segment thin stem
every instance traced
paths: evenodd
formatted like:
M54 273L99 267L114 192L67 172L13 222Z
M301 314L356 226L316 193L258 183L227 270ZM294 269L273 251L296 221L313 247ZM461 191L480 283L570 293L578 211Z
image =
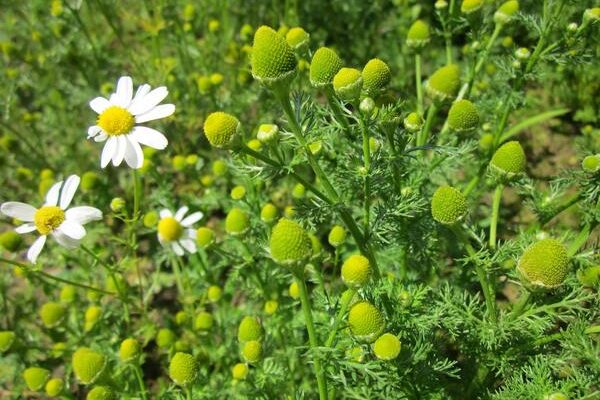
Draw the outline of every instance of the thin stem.
M137 226L139 219L139 215L140 211L142 194L140 178L136 169L132 169L132 177L134 188L134 203L132 219L129 223L130 235L130 247L132 255L135 259L137 257L136 253L137 247ZM136 272L138 280L140 303L140 309L145 315L144 290L142 276L140 268L140 264L136 261Z
M341 124L343 128L347 135L351 134L350 130L350 126L347 118L344 114L336 97L335 96L333 89L330 84L325 90L325 92L328 102L337 122Z
M420 52L415 52L415 82L417 94L417 110L419 115L422 116L424 111L423 92L422 84L421 65L421 56Z
M336 316L330 333L325 343L325 347L332 347L337 333L339 324L345 314L352 299L356 293L356 289L350 288L346 294L342 298L342 302L340 303L340 307Z
M175 277L179 295L180 299L180 300L183 304L185 301L185 291L182 279L181 278L181 274L179 262L179 256L172 254L171 257L171 263L172 267Z
M428 141L434 116L437 111L437 106L434 101L429 107L427 114L425 124L417 139L416 145L421 146L425 145Z
M489 243L489 247L493 250L496 246L497 227L499 212L503 188L503 184L498 184L496 187L493 198L492 211L491 221L490 226Z
M468 80L461 89L459 96L459 98L468 97L472 88L474 82L476 78L488 57L491 49L503 27L503 24L496 24L494 30L485 47L484 50L480 53L475 66L471 71Z
M521 295L518 300L515 304L511 312L506 319L510 320L514 319L520 316L524 310L526 305L527 305L531 297L531 293L529 290L525 290Z
M147 400L147 391L143 378L141 369L137 361L132 366L140 389L141 395L143 400Z
M567 254L572 257L577 253L582 246L584 246L593 230L597 225L597 223L587 223L583 228L570 245L567 250Z
M583 199L582 193L578 193L568 200L559 206L554 210L553 210L552 214L546 217L541 221L543 225L547 224L549 222L558 215L569 208Z
M314 351L318 346L318 342L315 329L307 288L303 276L297 276L296 281L300 291L301 302L309 338L310 347ZM321 362L318 356L314 356L313 360L315 373L317 380L320 400L327 400L327 390L325 378L321 364Z
M370 197L369 174L371 162L370 148L369 137L369 133L363 116L360 114L360 122L362 134L362 144L364 168L364 214L364 230L366 233L369 229L370 211Z
M191 388L190 387L186 387L185 390L186 396L186 400L192 400Z

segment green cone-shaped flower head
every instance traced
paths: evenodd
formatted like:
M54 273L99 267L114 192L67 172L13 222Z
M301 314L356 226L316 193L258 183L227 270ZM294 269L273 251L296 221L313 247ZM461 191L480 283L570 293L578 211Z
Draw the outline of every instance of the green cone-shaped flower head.
M3 353L9 350L13 344L16 336L14 332L12 331L0 331L0 353Z
M45 391L47 395L51 397L55 397L59 396L62 392L64 388L64 382L62 379L58 378L52 378L46 383L45 387Z
M202 311L197 314L197 315L194 322L194 327L196 330L203 331L208 331L212 328L214 320L212 314L206 311Z
M390 69L386 63L378 58L374 58L367 62L362 71L363 85L366 92L371 95L374 95L380 92L384 87L388 85L391 80L391 73Z
M256 340L252 340L247 342L242 345L242 349L241 353L243 358L246 362L251 364L260 361L262 354L262 343Z
M263 329L259 319L253 316L245 316L240 323L238 327L238 340L241 342L256 340L261 340L263 333Z
M470 14L475 12L482 8L483 0L463 0L462 4L461 5L461 12L466 14Z
M284 37L268 26L260 26L255 33L251 57L251 64L252 74L255 79L268 86L279 84L287 84L292 80L296 72L297 60L292 49Z
M219 148L226 148L234 144L235 140L238 136L238 133L241 128L241 124L237 118L224 112L219 111L210 114L206 119L204 123L204 132L207 139L212 146Z
M128 338L123 340L120 346L119 351L119 358L124 362L128 362L137 359L139 356L141 351L139 342L133 338Z
M524 252L518 262L517 268L524 279L530 284L537 287L550 288L561 286L569 270L569 257L565 245L555 239L548 238L539 241L529 246Z
M519 11L519 2L516 0L509 0L502 4L494 14L494 22L498 24L503 24L509 22L512 17Z
M522 147L518 141L509 141L496 150L490 162L490 166L496 171L508 178L511 178L516 175L521 174L525 171L526 161L526 157Z
M62 304L55 302L48 302L43 305L40 309L40 316L44 325L48 328L52 328L57 326L62 320L65 315L65 308Z
M594 155L590 155L585 157L583 160L581 165L583 170L586 172L593 174L599 171L600 171L600 154L596 154Z
M378 338L373 345L373 350L377 358L387 361L397 358L400 352L401 348L401 343L397 336L390 333L385 333Z
M197 376L199 367L197 361L191 354L181 352L177 352L170 361L169 370L169 376L178 386L187 386L194 382Z
M334 77L333 82L333 86L336 93L340 99L350 101L356 100L359 98L363 84L363 79L360 71L353 68L344 68L346 67L340 69Z
M404 118L403 122L406 129L411 132L415 132L419 131L422 127L424 122L423 119L419 113L415 112L411 112Z
M437 189L432 198L431 205L431 210L433 218L437 221L446 225L451 225L463 219L467 212L467 204L465 196L458 190L450 186L442 186Z
M336 75L343 66L341 58L332 49L325 47L320 47L314 54L310 66L309 72L311 84L316 87L324 87L332 84L334 76Z
M31 367L26 369L23 373L23 377L28 388L33 391L39 391L43 388L47 381L50 376L50 371L44 368L36 367Z
M341 270L341 275L344 282L347 286L358 288L366 284L371 274L371 267L368 259L361 255L352 255L344 261Z
M226 218L225 225L225 229L227 233L234 235L240 235L246 232L249 228L250 224L250 220L248 214L243 210L239 208L232 208L229 212Z
M278 263L284 265L292 265L300 263L310 257L312 252L312 246L311 241L307 233L298 223L286 218L282 218L272 229L270 243L270 250L272 258Z
M116 396L112 390L112 389L106 386L95 386L87 395L86 400L116 400Z
M440 68L432 74L426 84L426 91L434 100L443 101L453 98L457 95L460 84L460 72L458 66L454 64L451 64Z
M262 207L260 216L262 221L269 223L274 222L278 215L278 210L276 206L271 203L267 203Z
M309 44L310 36L302 27L292 27L287 33L285 37L287 43L292 49L298 53L300 53L307 49Z
M346 231L343 226L338 225L334 225L336 226L333 226L329 233L328 238L328 242L334 247L338 247L344 243L346 238Z
M197 229L196 236L196 241L199 246L203 248L207 248L209 246L214 243L215 237L214 231L210 228L206 227L201 227Z
M232 369L232 375L233 379L238 380L245 380L247 377L249 371L248 366L244 363L237 363Z
M73 372L79 381L86 385L93 384L101 375L104 371L107 364L106 358L103 354L86 347L81 347L73 353L72 362Z
M166 328L161 328L157 333L155 340L158 347L162 349L167 349L174 345L176 340L176 336L174 332L170 329Z
M464 132L474 130L479 124L479 114L475 105L467 99L462 99L453 103L448 114L448 123L449 127L458 132Z
M419 19L414 22L409 29L407 36L406 42L408 46L416 49L420 49L429 43L431 37L429 25L424 21Z
M351 333L360 340L368 342L373 342L381 334L385 327L384 317L377 308L368 302L363 301L354 305L350 310L348 314L348 322Z

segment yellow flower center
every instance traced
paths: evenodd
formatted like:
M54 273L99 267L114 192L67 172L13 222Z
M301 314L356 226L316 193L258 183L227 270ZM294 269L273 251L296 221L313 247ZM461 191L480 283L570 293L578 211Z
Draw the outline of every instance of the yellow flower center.
M37 229L40 234L46 235L52 232L61 225L65 218L65 213L60 207L54 206L43 206L35 212L34 218L34 222Z
M178 240L182 236L183 230L182 226L175 218L171 217L165 217L159 221L158 228L158 232L161 237L165 241L169 242Z
M110 106L99 115L97 121L97 125L110 136L122 135L131 132L134 126L135 122L134 116L126 109L118 106Z

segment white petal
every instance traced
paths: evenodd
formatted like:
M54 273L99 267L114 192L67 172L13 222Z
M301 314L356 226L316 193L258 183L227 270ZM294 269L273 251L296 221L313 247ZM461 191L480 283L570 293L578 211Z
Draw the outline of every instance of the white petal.
M114 99L115 104L121 107L125 108L129 106L132 100L133 90L133 86L131 77L123 76L118 81Z
M128 145L128 143L124 135L120 135L115 137L117 142L116 149L114 153L113 152L112 162L113 166L119 166L122 162L126 153Z
M88 127L88 133L87 131L88 136L87 138L89 139L94 137L99 134L102 130L99 126L95 125Z
M195 229L187 229L187 236L191 239L195 240L197 235L197 230Z
M126 138L128 144L127 145L125 155L125 160L129 167L136 169L141 168L143 164L144 158L143 153L141 147L137 141L129 135L127 135Z
M101 168L105 168L113 157L114 154L116 150L117 145L117 141L115 137L110 137L106 142L103 149L101 157Z
M60 182L55 183L47 192L45 200L46 200L45 205L51 206L55 206L58 204L59 196L60 189L63 183L63 181L58 181Z
M31 263L35 263L40 253L43 248L46 241L47 237L46 235L42 235L34 242L30 248L27 253L27 258Z
M181 221L189 209L187 206L182 206L184 207L179 208L175 214L175 218L177 221Z
M61 192L60 203L60 208L66 210L70 204L75 193L79 185L80 181L79 176L75 175L71 175L66 179L65 183L62 188Z
M20 234L28 233L36 230L36 227L34 223L25 223L15 228L15 231Z
M141 100L144 97L150 92L151 88L152 87L148 84L143 84L138 87L131 105L129 109L130 109L137 100Z
M190 239L183 239L179 241L179 244L186 250L190 253L196 253L197 251L196 245L194 241Z
M167 209L162 209L159 213L159 214L161 218L172 217L173 215L171 211Z
M65 234L59 229L56 229L52 234L52 235L57 242L62 246L68 248L74 248L79 246L81 240L77 240L69 237Z
M168 141L164 135L160 132L154 129L142 126L135 126L131 134L136 141L141 144L160 150L164 149L167 145Z
M66 220L73 220L79 224L83 225L91 221L100 220L102 219L102 212L98 209L93 207L87 206L79 206L68 209L65 214Z
M34 216L37 209L28 204L20 202L4 202L0 207L0 211L7 216L12 218L16 218L22 221L30 222L34 220Z
M180 222L184 227L188 227L199 221L203 216L203 212L195 212L188 216Z
M175 106L172 104L162 104L164 105L159 105L145 113L135 117L136 123L141 123L153 120L164 118L169 116L173 114L175 110Z
M184 255L184 251L182 247L176 242L173 242L172 245L172 247L176 255L181 256L183 256Z
M136 97L136 101L132 103L128 110L134 115L138 115L143 114L149 111L159 104L168 95L168 91L166 87L162 86L155 89L150 92L142 97Z
M77 240L81 239L85 236L86 232L84 227L76 221L72 220L65 220L57 229L70 238Z
M107 108L110 106L110 103L106 98L102 97L97 97L92 100L91 100L89 104L93 111L97 113L97 114L101 114Z
M101 132L94 138L94 142L98 143L99 142L104 142L107 138L108 140L108 135L106 134L107 133Z

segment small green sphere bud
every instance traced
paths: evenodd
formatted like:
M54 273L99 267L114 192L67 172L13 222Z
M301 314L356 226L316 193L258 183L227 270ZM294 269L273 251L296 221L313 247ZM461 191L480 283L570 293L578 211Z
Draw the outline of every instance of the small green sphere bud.
M116 400L116 397L112 389L106 386L96 386L86 395L86 400Z
M358 99L363 85L363 79L359 70L352 68L341 68L334 77L333 82L333 86L336 93L340 99L348 101L353 101Z
M101 375L104 371L107 364L106 357L102 354L86 347L82 347L73 352L72 361L73 372L79 381L86 385L93 384Z
M60 301L64 303L70 303L74 302L77 296L77 289L75 289L75 286L69 285L65 285L60 291Z
M249 24L244 24L240 30L240 38L245 41L250 39L252 36L254 32L254 31L253 27Z
M218 73L212 73L209 78L212 85L216 87L220 85L223 81L224 80L224 76L222 74Z
M411 132L416 132L420 131L422 127L424 122L422 117L421 116L421 115L416 112L410 112L412 113L408 114L406 118L404 118L403 122L406 129Z
M207 295L208 299L211 303L215 303L219 301L222 297L222 295L223 291L221 287L215 285L211 285L208 289L207 291Z
M463 0L462 4L461 5L461 12L468 15L469 14L473 13L481 9L483 1L481 0Z
M226 174L228 168L226 163L222 160L215 160L212 165L212 171L215 176L222 176Z
M195 329L201 331L207 331L211 329L213 325L214 319L211 313L210 313L206 311L202 311L200 312L199 312L195 319L194 324Z
M305 186L300 183L297 183L292 190L292 197L296 199L300 199L304 198L306 194L306 190Z
M286 35L286 41L289 46L297 53L302 53L308 49L309 42L310 36L303 28L299 27L294 27L289 30Z
M52 378L46 383L45 387L45 391L47 395L51 397L55 397L59 396L62 392L64 388L64 383L62 379L58 378Z
M237 363L232 369L232 375L233 379L238 380L244 380L247 378L248 372L249 370L247 365L243 363Z
M219 148L226 148L232 146L235 139L236 139L241 128L241 124L237 118L229 114L220 111L209 114L204 123L204 132L207 139L212 146Z
M274 141L278 138L279 130L278 126L274 124L261 124L258 129L257 135L257 139L262 143L270 143Z
M136 339L132 338L127 338L121 342L119 350L119 358L124 362L129 362L138 358L141 352L140 345Z
M596 154L594 155L586 156L583 160L581 166L584 171L592 174L597 172L600 171L600 154Z
M260 152L262 148L262 142L257 139L250 139L246 144L250 149L256 151L256 152Z
M210 228L206 227L201 227L197 229L196 234L196 241L197 243L200 247L205 248L209 247L210 245L214 243L215 237L214 231Z
M530 56L531 54L529 50L530 49L524 48L523 47L518 49L515 52L515 57L520 60L522 61L527 60Z
M162 349L167 349L171 347L174 343L176 339L175 333L171 330L167 328L161 328L157 333L155 340L158 347Z
M490 133L485 133L487 134L482 135L479 141L479 148L484 151L487 151L491 149L493 145L494 139L494 135Z
M411 26L409 30L407 35L406 44L410 47L416 49L421 49L429 43L431 37L429 25L425 22L421 20L416 20Z
M246 194L246 190L244 186L240 185L238 185L231 189L230 195L233 200L240 200L244 198Z
M40 179L54 179L55 177L54 173L51 169L47 168L45 168L40 171Z
M279 304L277 300L269 300L265 302L264 307L264 312L269 315L273 315L277 311Z
M381 334L385 327L385 323L384 318L377 308L368 302L363 301L354 305L350 310L348 314L348 323L352 334L360 340L367 342L373 342Z
M381 359L386 361L393 360L398 357L401 349L401 343L397 336L390 333L385 333L378 338L373 345L373 350L377 358Z
M54 302L48 302L43 305L40 310L40 316L44 325L48 328L53 328L59 325L65 315L65 308L62 304Z
M332 84L334 77L340 70L343 66L343 63L339 56L332 50L326 47L320 47L314 54L310 66L309 72L311 84L316 87L324 87Z
M248 230L250 225L250 221L247 213L239 208L232 208L229 212L226 218L225 224L225 228L226 232L232 235L239 235L243 234Z
M367 62L362 71L363 85L366 92L371 95L374 95L378 93L388 85L391 80L391 72L389 66L384 62L378 58L374 58Z
M186 324L187 324L188 320L189 320L189 316L187 312L183 310L179 311L178 311L175 316L175 322L178 326L182 326Z
M220 30L220 23L219 21L215 19L211 19L208 24L208 28L210 32L214 33Z
M298 285L297 282L292 282L289 287L288 289L288 293L290 296L291 297L296 300L299 299L300 295L300 290Z
M262 207L260 216L262 221L268 223L274 222L278 215L278 210L276 206L271 203L267 203Z
M257 317L249 316L245 316L240 323L238 330L238 339L240 342L255 341L261 340L263 334L263 330L260 322Z
M251 340L243 344L242 351L242 356L244 360L248 363L255 363L261 360L262 354L262 346L261 342L255 340Z
M155 211L149 211L144 215L143 219L143 223L145 227L150 228L155 228L158 223L160 218L159 217L159 213Z
M434 5L434 7L438 10L442 10L447 8L448 6L448 5L447 1L443 0L437 0Z
M113 212L118 213L122 211L125 207L126 203L124 199L119 197L116 197L111 200L110 204L110 208Z
M171 159L172 166L175 171L184 171L187 165L185 156L181 155L176 155Z
M292 80L296 72L297 60L292 49L283 37L271 28L267 26L260 26L255 33L251 57L251 64L252 74L255 79L268 86L280 83L287 84Z
M494 22L497 24L504 24L510 21L515 14L519 11L519 2L515 0L509 0L502 4L494 14Z
M334 247L338 247L342 245L345 241L346 237L346 231L343 227L339 225L334 225L336 226L333 226L329 233L328 237L328 241L330 245Z
M28 388L31 390L36 392L41 390L43 388L50 376L50 371L46 369L38 367L31 367L26 369L23 373L23 377Z
M526 157L523 149L518 141L511 141L502 145L494 154L490 162L490 166L496 171L509 178L511 178L516 175L525 173Z
M84 327L85 331L90 331L94 326L100 318L102 314L102 310L101 307L97 306L89 306L86 310L84 320L85 318L85 322Z
M195 380L197 376L199 367L197 362L191 354L181 352L177 352L170 361L169 370L169 376L178 386L186 386L192 384Z
M442 186L437 189L432 198L431 205L431 210L433 218L437 221L446 225L451 225L463 219L467 212L467 204L465 196L458 190L449 186Z
M191 154L187 156L186 155L185 161L188 166L194 166L198 163L199 157L199 156L195 154Z
M3 353L9 350L13 344L16 336L14 332L12 331L0 331L0 353Z
M23 242L22 237L17 233L11 230L12 231L6 231L0 234L0 246L4 249L10 252L14 252L18 251L21 246Z
M426 83L426 91L434 100L443 101L456 97L460 84L460 72L458 66L454 64L450 64L439 69L434 72Z
M520 273L527 282L536 287L551 288L560 286L563 282L569 270L569 258L566 247L560 241L553 239L543 239L529 246L524 252L518 262L517 268Z
M52 346L51 353L52 357L56 358L60 358L63 357L67 349L67 344L64 342L57 342Z
M299 263L311 256L311 241L305 230L296 222L282 217L272 230L270 242L270 249L272 258L278 263L284 265L291 265Z
M453 103L448 114L448 124L451 129L460 132L465 132L473 130L479 125L479 114L475 105L468 100L462 99Z
M41 179L39 183L38 188L38 192L40 196L44 196L53 185L55 183L54 179Z
M365 97L361 102L359 106L359 111L366 116L371 116L376 107L375 102L371 97Z
M347 286L357 288L364 286L370 277L371 271L369 260L365 257L361 255L353 255L346 259L341 268L341 275L344 282Z

